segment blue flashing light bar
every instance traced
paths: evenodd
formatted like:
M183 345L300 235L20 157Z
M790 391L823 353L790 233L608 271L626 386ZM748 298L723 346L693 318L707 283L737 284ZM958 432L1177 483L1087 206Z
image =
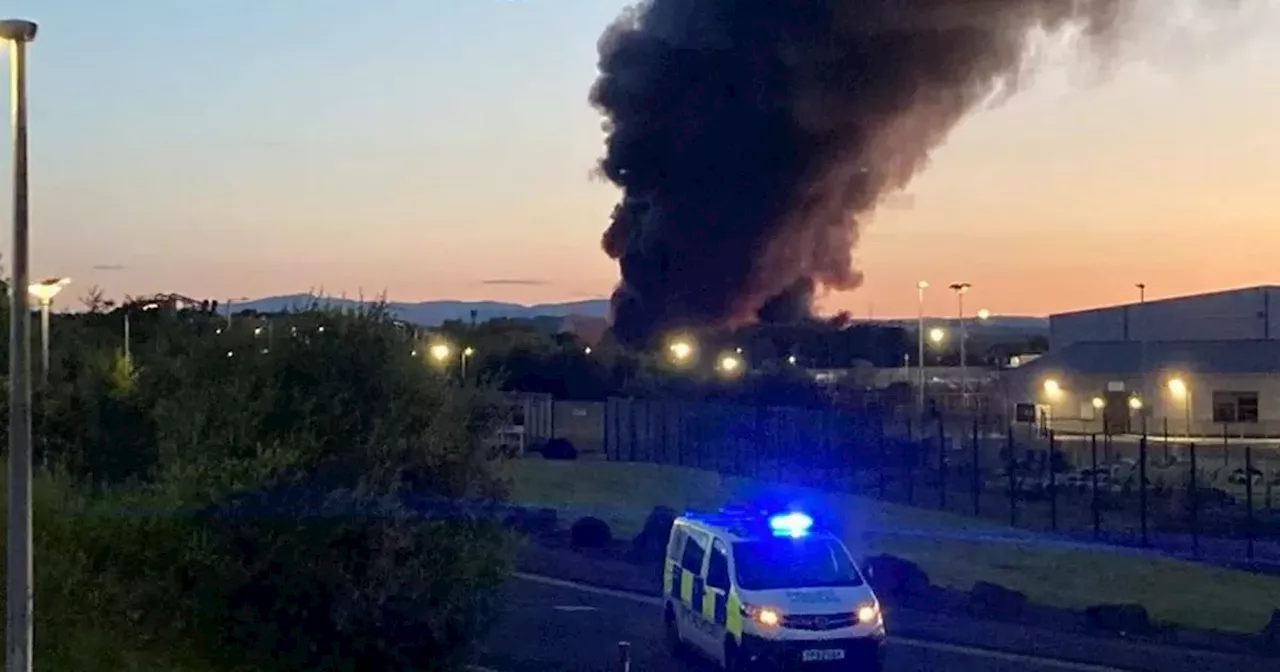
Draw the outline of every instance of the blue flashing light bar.
M792 538L800 538L808 534L814 523L813 519L804 513L796 512L791 512L784 514L776 515L769 518L769 527L776 536L788 536Z

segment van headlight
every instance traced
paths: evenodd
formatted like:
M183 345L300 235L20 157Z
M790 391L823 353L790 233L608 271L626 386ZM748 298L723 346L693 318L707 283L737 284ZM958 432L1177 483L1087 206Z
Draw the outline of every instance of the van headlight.
M766 607L758 607L750 605L743 605L742 610L744 615L762 626L773 627L778 626L781 621L781 615L774 609Z
M881 615L879 605L875 602L861 604L855 611L857 619L860 624L869 624L879 622Z

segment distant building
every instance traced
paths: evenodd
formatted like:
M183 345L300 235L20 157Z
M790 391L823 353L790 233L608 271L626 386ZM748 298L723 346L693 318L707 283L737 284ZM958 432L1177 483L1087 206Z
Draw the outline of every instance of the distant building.
M1022 419L1028 419L1033 408L1035 419L1058 430L1119 433L1140 432L1144 423L1148 432L1199 435L1280 436L1280 286L1263 286L1058 314L1050 317L1050 353L1006 372L1009 409L1022 405Z

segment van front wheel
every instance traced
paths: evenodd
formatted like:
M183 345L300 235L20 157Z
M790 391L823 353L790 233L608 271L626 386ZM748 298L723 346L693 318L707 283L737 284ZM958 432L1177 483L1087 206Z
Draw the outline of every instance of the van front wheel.
M677 658L682 656L684 647L680 637L678 624L673 610L668 606L664 615L664 638L666 647L670 655Z

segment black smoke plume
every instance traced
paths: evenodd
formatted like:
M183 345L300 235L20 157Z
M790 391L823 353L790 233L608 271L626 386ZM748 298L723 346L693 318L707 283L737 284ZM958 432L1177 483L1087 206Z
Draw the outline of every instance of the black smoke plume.
M602 245L620 265L622 279L613 296L614 330L620 341L637 344L672 329L734 326L755 320L786 321L809 315L816 291L853 289L862 281L851 261L861 222L881 201L903 188L966 113L994 97L1014 90L1026 67L1029 38L1039 30L1051 33L1077 28L1086 40L1104 42L1129 15L1136 0L649 0L627 11L600 39L599 75L590 100L606 116L607 148L599 170L624 191Z

